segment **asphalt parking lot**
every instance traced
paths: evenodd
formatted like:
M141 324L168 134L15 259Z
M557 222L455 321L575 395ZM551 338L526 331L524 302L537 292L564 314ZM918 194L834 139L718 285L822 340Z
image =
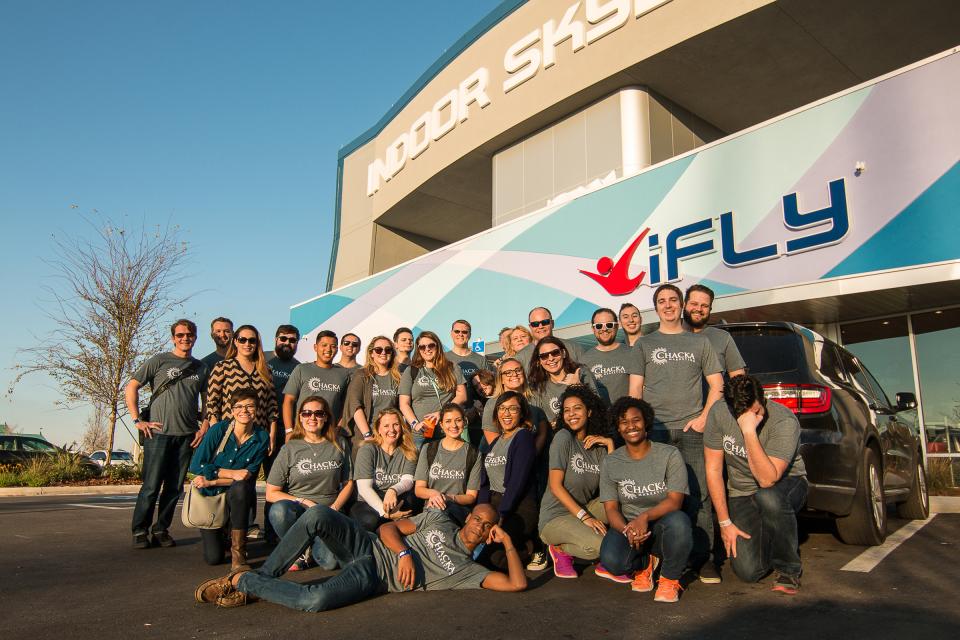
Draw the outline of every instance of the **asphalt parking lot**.
M320 614L306 614L262 602L231 611L193 603L193 588L202 580L226 572L202 564L198 534L176 523L171 533L178 540L177 548L136 551L130 548L129 521L135 496L0 498L0 636L4 638L202 638L220 636L235 638L324 637L377 638L683 638L825 638L896 637L937 638L957 637L958 622L960 515L937 515L867 571L842 570L852 561L862 570L874 564L877 558L862 555L866 548L842 545L823 521L804 522L801 527L804 574L801 594L793 598L770 593L770 580L754 585L742 584L727 569L723 585L691 584L678 604L667 605L595 577L589 569L579 580L557 580L550 571L529 574L532 588L520 595L475 591L390 594L350 607ZM324 573L316 570L295 575L297 580L323 579ZM258 562L267 548L255 542L250 552ZM891 533L909 523L891 518ZM920 525L913 524L894 539Z

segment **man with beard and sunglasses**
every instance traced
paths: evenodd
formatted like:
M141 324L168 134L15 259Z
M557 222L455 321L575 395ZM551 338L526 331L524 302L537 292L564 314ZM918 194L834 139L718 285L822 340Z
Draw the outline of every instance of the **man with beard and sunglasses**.
M521 362L526 372L531 373L531 362L534 356L534 350L538 342L544 338L553 336L554 321L551 311L545 307L536 307L528 313L528 323L533 339L528 345L516 353L514 357ZM572 340L557 338L562 342L570 359L576 363L580 363L584 350L578 343Z
M686 328L691 332L701 334L709 339L720 362L721 367L725 374L731 378L745 373L745 363L734 341L729 332L708 325L710 318L715 294L709 287L699 284L695 284L686 289L683 317Z
M641 369L637 350L617 341L618 325L614 311L608 308L599 308L592 314L591 326L598 344L583 355L582 362L591 372L596 380L601 399L609 406L621 397L630 396L637 398L641 397Z

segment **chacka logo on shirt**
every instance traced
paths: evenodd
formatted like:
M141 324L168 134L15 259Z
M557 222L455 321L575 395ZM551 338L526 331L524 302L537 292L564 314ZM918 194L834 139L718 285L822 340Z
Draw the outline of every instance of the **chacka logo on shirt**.
M421 387L428 387L432 386L430 378L426 374L422 374L416 379L416 384Z
M736 444L736 440L733 436L727 435L722 438L723 448L725 452L738 457L746 459L747 455L744 447Z
M485 458L485 465L489 467L497 467L506 465L507 459L505 455L496 456L491 453L488 453Z
M550 399L549 404L553 413L560 413L560 403L558 397L554 397Z
M600 465L589 463L581 453L575 453L571 458L570 465L574 472L581 474L589 473L594 474L600 474Z
M452 559L445 550L446 537L444 533L438 530L427 530L424 535L424 540L430 549L434 554L440 567L447 571L448 575L452 575L456 570L456 566Z
M167 378L171 380L179 378L182 374L182 370L177 367L170 367L166 372ZM189 380L195 380L199 381L199 374L195 373L187 378Z
M269 368L273 377L285 380L289 380L290 374L285 371L280 369L276 369L271 366Z
M384 468L377 468L375 471L375 482L377 486L396 485L400 480L400 473L388 474Z
M342 461L338 460L332 460L316 462L309 458L303 458L298 460L295 467L300 475L310 475L316 472L337 470L342 467Z
M627 374L626 368L621 365L617 365L606 367L601 364L595 364L590 369L595 378L600 379L610 375Z
M654 482L643 485L639 485L632 479L618 481L618 490L622 498L630 500L638 498L658 495L667 492L666 482Z
M692 352L676 351L670 352L666 347L659 347L652 350L650 356L653 363L658 365L662 365L671 362L696 362L696 357Z
M309 378L307 385L310 390L319 392L324 391L332 391L338 393L341 391L341 385L322 381L320 378Z
M444 479L449 479L462 480L465 476L465 472L457 469L447 469L439 462L435 462L431 465L428 476L431 480Z

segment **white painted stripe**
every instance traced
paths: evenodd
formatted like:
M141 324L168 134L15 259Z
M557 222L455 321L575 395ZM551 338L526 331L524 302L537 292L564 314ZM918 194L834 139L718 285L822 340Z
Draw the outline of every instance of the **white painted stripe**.
M913 520L888 537L882 545L869 548L840 569L844 571L861 572L869 572L900 545L911 537L924 526L933 520L936 514L932 514L925 520Z
M74 503L69 503L65 506L70 506L88 508L92 508L114 510L129 510L134 508L131 506L127 507L90 504Z

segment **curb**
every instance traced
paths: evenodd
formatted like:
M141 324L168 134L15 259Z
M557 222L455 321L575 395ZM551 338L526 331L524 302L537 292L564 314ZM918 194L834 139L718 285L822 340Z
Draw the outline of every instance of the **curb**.
M23 487L0 488L0 498L7 497L65 496L102 495L126 495L139 493L141 485L106 485L82 486ZM265 482L257 481L257 489L261 492L265 491Z
M930 496L930 513L953 514L960 513L960 496Z

